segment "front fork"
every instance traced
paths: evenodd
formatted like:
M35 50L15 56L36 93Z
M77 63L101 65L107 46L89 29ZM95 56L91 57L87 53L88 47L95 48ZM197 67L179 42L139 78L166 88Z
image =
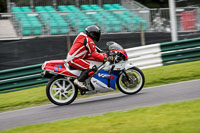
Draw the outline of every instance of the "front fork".
M125 75L125 76L129 83L131 82L131 80L125 70L124 68L122 71Z

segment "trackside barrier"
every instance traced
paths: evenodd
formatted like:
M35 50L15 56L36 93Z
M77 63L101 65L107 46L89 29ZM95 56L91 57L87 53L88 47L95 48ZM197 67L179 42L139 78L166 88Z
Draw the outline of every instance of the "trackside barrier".
M155 67L185 62L192 61L200 60L200 38L194 38L196 39L191 39L174 42L170 42L158 44L154 44L145 46L138 47L126 49L129 59L129 63L130 63L142 69L150 68ZM12 91L13 88L18 88L33 85L44 83L45 83L49 80L45 78L42 78L40 74L42 70L41 69L41 65L43 64L39 64L35 65L6 70L0 71L0 92L6 90Z
M161 53L160 44L153 44L151 45L143 46L134 48L126 49L127 55L128 53L129 61L129 62L136 66L142 68L140 69L144 69L154 67L162 66L162 62Z
M163 65L167 65L181 63L185 62L192 61L200 60L200 38L194 38L196 39L191 39L178 41L174 42L169 42L158 44L153 44L151 45L138 47L134 48L126 49L127 53L129 57L129 62L134 64L134 65L139 67L142 69L150 68L155 67L161 66Z
M41 65L43 64L38 64L36 65L35 65L23 67L11 69L0 71L0 91L16 88L28 86L33 85L44 83L48 81L48 79L42 78L40 72L41 74Z
M179 63L191 61L200 60L200 38L194 38L196 39L180 40L182 41L173 42L161 43L161 46L160 44L162 55L163 65L167 65Z

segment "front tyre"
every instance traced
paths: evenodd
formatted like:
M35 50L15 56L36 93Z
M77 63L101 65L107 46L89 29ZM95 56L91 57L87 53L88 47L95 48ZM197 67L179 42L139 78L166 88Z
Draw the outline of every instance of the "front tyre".
M78 91L77 87L76 89L73 83L67 79L63 77L53 77L48 83L47 87L46 88L46 94L49 100L53 103L57 105L67 105L73 102L77 96L78 92Z
M140 68L134 67L126 70L125 71L127 74L130 80L129 82L128 80L124 73L121 73L117 81L117 85L120 91L126 94L135 94L139 92L143 87L145 82L145 78L143 72L139 69Z

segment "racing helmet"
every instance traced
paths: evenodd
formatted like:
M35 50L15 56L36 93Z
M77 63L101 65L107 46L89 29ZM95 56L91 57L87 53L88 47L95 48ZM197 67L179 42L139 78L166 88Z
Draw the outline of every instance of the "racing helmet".
M101 36L101 32L100 28L95 25L91 25L85 28L86 35L90 37L94 40L98 42L99 41Z

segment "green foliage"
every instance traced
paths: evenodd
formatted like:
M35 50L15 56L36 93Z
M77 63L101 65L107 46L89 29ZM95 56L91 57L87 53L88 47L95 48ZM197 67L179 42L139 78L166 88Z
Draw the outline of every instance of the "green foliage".
M64 120L50 123L33 125L26 126L2 132L3 133L48 133L67 133L65 132L72 133L147 133L199 133L200 131L200 100L193 100L195 101L190 101L172 104L166 104L158 106L140 108L128 111L122 112L115 112L103 114L103 115L87 117L82 117L74 119L68 120Z

